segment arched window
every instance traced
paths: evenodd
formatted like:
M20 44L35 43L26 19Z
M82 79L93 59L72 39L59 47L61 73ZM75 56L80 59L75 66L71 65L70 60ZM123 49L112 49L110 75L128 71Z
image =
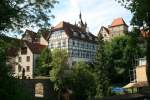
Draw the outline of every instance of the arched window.
M35 84L35 97L44 97L44 87L42 83L39 83Z

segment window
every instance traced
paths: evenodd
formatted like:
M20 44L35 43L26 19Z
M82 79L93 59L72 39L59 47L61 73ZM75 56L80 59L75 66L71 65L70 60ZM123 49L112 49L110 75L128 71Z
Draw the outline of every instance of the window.
M78 36L76 32L73 32L74 37L75 36Z
M62 47L61 46L61 42L58 42L58 48Z
M30 66L26 66L26 71L29 72L30 70Z
M27 54L27 47L23 47L22 49L21 47L21 54Z
M92 40L92 38L93 37L89 36L89 39Z
M18 72L21 72L21 68L22 69L20 65L18 65Z
M26 59L28 63L30 60L30 56L26 56L28 57Z
M66 45L66 41L63 41L62 46L65 47Z
M53 48L53 43L51 43L51 48Z
M73 41L73 47L75 45L75 41Z
M59 38L63 36L64 30L60 30L53 32L51 36L51 37L55 38Z
M81 37L84 38L85 38L84 32L82 35L81 33Z
M22 60L21 56L20 58L19 56L18 61L21 62Z

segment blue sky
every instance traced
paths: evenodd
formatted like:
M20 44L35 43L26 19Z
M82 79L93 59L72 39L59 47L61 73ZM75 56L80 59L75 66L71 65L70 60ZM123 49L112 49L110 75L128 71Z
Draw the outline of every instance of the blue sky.
M119 4L114 0L59 0L59 4L56 4L54 9L52 9L52 13L55 15L55 19L52 19L51 21L53 26L57 25L59 22L64 21L69 22L73 24L76 22L74 21L78 22L79 20L79 14L81 10L82 15L82 19L87 22L89 29L93 34L97 35L98 32L101 26L109 26L107 25L111 24L112 20L119 17L122 17L128 25L130 25L130 21L132 17L132 14L127 10Z

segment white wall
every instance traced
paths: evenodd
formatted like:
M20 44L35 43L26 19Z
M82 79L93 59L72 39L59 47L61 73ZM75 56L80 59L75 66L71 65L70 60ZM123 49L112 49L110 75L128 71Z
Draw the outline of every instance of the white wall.
M48 45L48 41L45 40L43 36L41 36L40 39L40 44L44 45Z
M21 78L22 74L22 71L20 72L19 73L18 66L19 65L21 65L21 67L23 71L23 68L25 69L25 75L28 79L28 77L33 78L33 55L30 49L27 47L27 54L23 55L21 53L21 49L19 50L18 55L16 58L16 62L17 62L15 69L15 74L13 75L17 77L20 76ZM27 56L30 56L30 60L31 61L27 62L26 58L27 60ZM27 72L27 68L25 67L30 66L30 70L31 71ZM19 57L21 57L21 62L19 62Z

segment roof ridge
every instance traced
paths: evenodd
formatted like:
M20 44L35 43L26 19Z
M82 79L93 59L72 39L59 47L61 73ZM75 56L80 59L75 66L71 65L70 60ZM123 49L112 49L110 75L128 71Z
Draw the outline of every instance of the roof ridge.
M117 17L119 18L115 18L112 22L110 26L111 27L122 25L124 25L128 26L122 17Z

